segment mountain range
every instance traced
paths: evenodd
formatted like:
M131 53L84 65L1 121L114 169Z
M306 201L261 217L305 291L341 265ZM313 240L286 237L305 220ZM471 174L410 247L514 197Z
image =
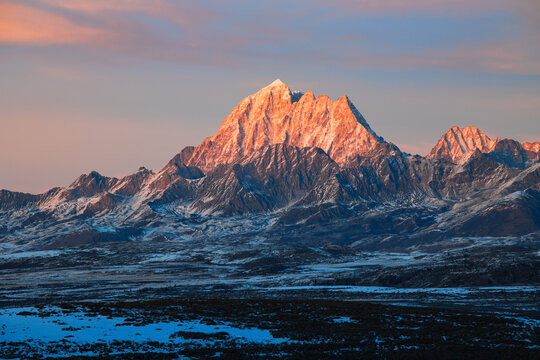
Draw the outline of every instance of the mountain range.
M47 249L121 239L167 239L226 236L260 236L281 241L339 243L369 249L398 249L436 246L451 247L451 242L473 237L537 240L540 236L540 143L522 143L509 139L491 139L477 127L450 127L426 156L408 154L376 133L346 95L333 102L328 96L291 91L283 82L278 80L241 101L224 120L215 135L207 138L197 147L188 146L175 155L157 174L143 167L133 174L121 178L107 177L95 172L82 175L66 188L55 188L38 195L0 190L0 250L25 249Z

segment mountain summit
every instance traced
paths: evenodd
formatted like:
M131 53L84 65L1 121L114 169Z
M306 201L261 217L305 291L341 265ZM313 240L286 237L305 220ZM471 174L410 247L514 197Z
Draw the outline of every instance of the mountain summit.
M462 128L457 126L453 126L443 135L431 151L427 158L443 158L448 160L457 161L476 151L477 149L481 152L485 153L493 150L500 139L491 140L488 136L475 126L470 126Z
M333 101L327 96L293 92L281 80L276 80L256 93L242 100L225 119L214 136L207 138L198 147L188 146L170 160L157 174L144 168L122 178L107 177L94 172L81 176L68 187L58 188L36 195L0 190L0 239L5 249L54 249L71 244L75 246L117 240L143 239L160 241L198 239L230 239L234 245L242 236L250 242L254 237L291 244L348 244L363 249L412 249L416 251L423 246L430 251L447 247L470 246L470 241L455 241L459 238L502 238L505 244L512 239L530 245L527 239L540 238L540 143L521 144L513 139L491 139L476 127L451 127L437 143L428 157L409 156L378 136L346 96Z
M317 147L323 149L336 163L343 164L359 155L365 155L375 148L377 144L385 142L370 127L364 118L345 95L334 102L326 95L315 96L312 92L301 93L293 92L281 80L277 80L241 101L224 120L215 135L206 139L193 153L187 164L201 168L205 172L219 165L231 163L269 145L284 144L299 147Z

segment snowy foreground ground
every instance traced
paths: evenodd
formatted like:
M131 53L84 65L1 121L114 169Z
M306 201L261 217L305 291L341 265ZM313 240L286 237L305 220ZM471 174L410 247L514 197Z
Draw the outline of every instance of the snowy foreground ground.
M293 359L344 358L538 358L540 353L540 316L539 257L537 246L492 246L486 238L471 248L434 252L387 253L359 251L337 246L296 246L262 241L252 238L248 241L164 242L108 242L74 248L19 252L6 250L0 253L0 358L159 358L182 359L231 358L289 358Z
M352 300L348 301L313 299L252 299L181 298L177 299L102 303L95 302L3 309L0 313L1 333L0 358L135 358L190 358L201 359L215 357L236 359L249 358L312 358L407 357L455 358L464 353L477 358L536 358L540 350L540 320L529 317L487 313L475 313L420 307L407 307L376 304Z

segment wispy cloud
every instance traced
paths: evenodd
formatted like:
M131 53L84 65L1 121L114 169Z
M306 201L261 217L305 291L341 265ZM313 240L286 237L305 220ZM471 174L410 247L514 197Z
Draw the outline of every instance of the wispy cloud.
M338 0L330 2L318 0L295 2L290 10L279 0L272 6L237 1L232 3L153 0L19 0L3 0L0 4L0 44L43 47L58 45L129 57L236 67L276 61L290 63L304 62L319 65L340 64L358 68L396 70L435 68L509 74L540 74L540 3L535 0L479 0L474 2L463 0ZM392 38L399 29L393 28L392 21L397 16L420 14L424 17L440 18L458 16L471 17L472 27L480 27L488 23L476 24L475 18L494 13L508 13L509 23L505 36L488 39L452 31L447 29L440 41L433 35L428 48L414 51L406 47L417 45L420 31L430 32L437 22L432 22L424 29L417 28L401 42ZM361 25L366 16L376 18L367 29ZM348 19L347 27L340 21L344 18Z
M108 13L115 13L123 15L131 13L139 13L165 20L182 27L195 26L202 25L212 18L214 15L212 10L190 5L186 2L178 2L162 0L117 0L113 1L103 0L94 0L90 1L84 0L41 0L41 3L57 9L63 9L78 13L90 15L102 15Z
M345 11L349 13L354 12L359 12L365 14L399 14L417 12L429 13L448 16L474 16L474 12L479 11L488 11L507 9L509 5L513 6L517 3L523 3L532 2L535 0L477 0L473 1L465 0L380 0L376 1L368 0L337 0L329 2L321 0L316 0L314 4L320 7Z
M500 43L488 43L476 45L466 45L450 49L440 49L428 50L416 53L395 54L387 55L374 55L360 51L347 57L344 61L346 66L355 67L369 67L383 69L405 70L424 69L450 69L459 71L503 74L540 75L540 57L527 53L527 49L523 49L510 42L502 42Z
M34 46L67 45L125 54L137 57L170 61L210 63L225 62L221 53L229 51L242 42L242 38L233 34L217 34L215 39L210 39L204 25L213 15L211 10L160 0L139 1L135 0L105 1L86 1L43 0L28 2L12 2L6 1L0 4L0 43ZM208 52L210 46L215 53Z
M61 16L35 8L23 5L11 3L0 4L0 42L9 43L23 43L37 45L66 44L86 44L93 43L106 36L106 31L95 28L82 26Z

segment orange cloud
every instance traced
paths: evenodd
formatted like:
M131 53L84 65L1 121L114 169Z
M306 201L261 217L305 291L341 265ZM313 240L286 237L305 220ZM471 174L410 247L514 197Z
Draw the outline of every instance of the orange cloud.
M493 43L466 44L459 48L439 48L417 53L399 51L395 53L379 53L369 48L361 48L361 39L370 35L362 33L347 34L324 45L335 45L338 51L326 51L323 46L312 46L309 27L295 26L292 32L288 26L278 27L259 20L258 16L267 17L267 11L240 18L229 19L215 10L204 8L195 1L192 6L182 2L162 0L40 0L24 1L0 0L0 43L11 43L29 45L76 45L82 48L127 54L137 58L146 58L177 62L216 64L228 66L239 66L255 57L270 59L280 52L290 59L301 54L313 61L340 63L356 67L377 67L395 69L423 68L427 67L501 73L540 74L540 24L540 6L537 0L480 0L472 2L468 0L336 0L332 2L312 1L309 5L326 9L325 17L333 11L343 11L347 14L370 13L381 14L412 11L423 11L469 16L487 9L505 9L520 17L519 33L510 39L502 38ZM290 48L292 41L309 45ZM145 21L147 17L161 21Z
M99 0L41 0L43 4L75 12L94 15L106 12L128 13L133 12L140 13L169 21L179 26L195 25L204 23L212 17L210 10L195 7L191 7L181 3L176 3L163 0Z
M234 49L245 41L241 35L223 33L210 37L204 23L211 17L211 11L162 0L124 0L112 1L94 0L90 1L70 0L41 0L32 2L27 5L3 0L0 6L0 44L9 43L34 46L61 45L71 45L91 49L96 49L134 55L138 57L164 60L203 63L235 63L228 59L230 54L234 53ZM132 16L134 12L174 24L176 31L163 34L144 21Z
M74 23L60 16L44 11L18 4L4 3L0 5L0 42L11 43L25 43L39 45L64 44L89 43L94 43L106 35L103 30L82 26Z
M136 46L138 42L146 41L155 42L160 40L152 31L130 17L129 13L139 13L171 22L183 30L194 31L203 25L211 16L209 11L198 8L189 7L161 0L117 0L113 1L95 0L90 1L72 0L41 0L37 4L27 5L13 2L5 1L0 4L0 43L19 43L35 45L71 44L96 45L112 50L123 50Z

